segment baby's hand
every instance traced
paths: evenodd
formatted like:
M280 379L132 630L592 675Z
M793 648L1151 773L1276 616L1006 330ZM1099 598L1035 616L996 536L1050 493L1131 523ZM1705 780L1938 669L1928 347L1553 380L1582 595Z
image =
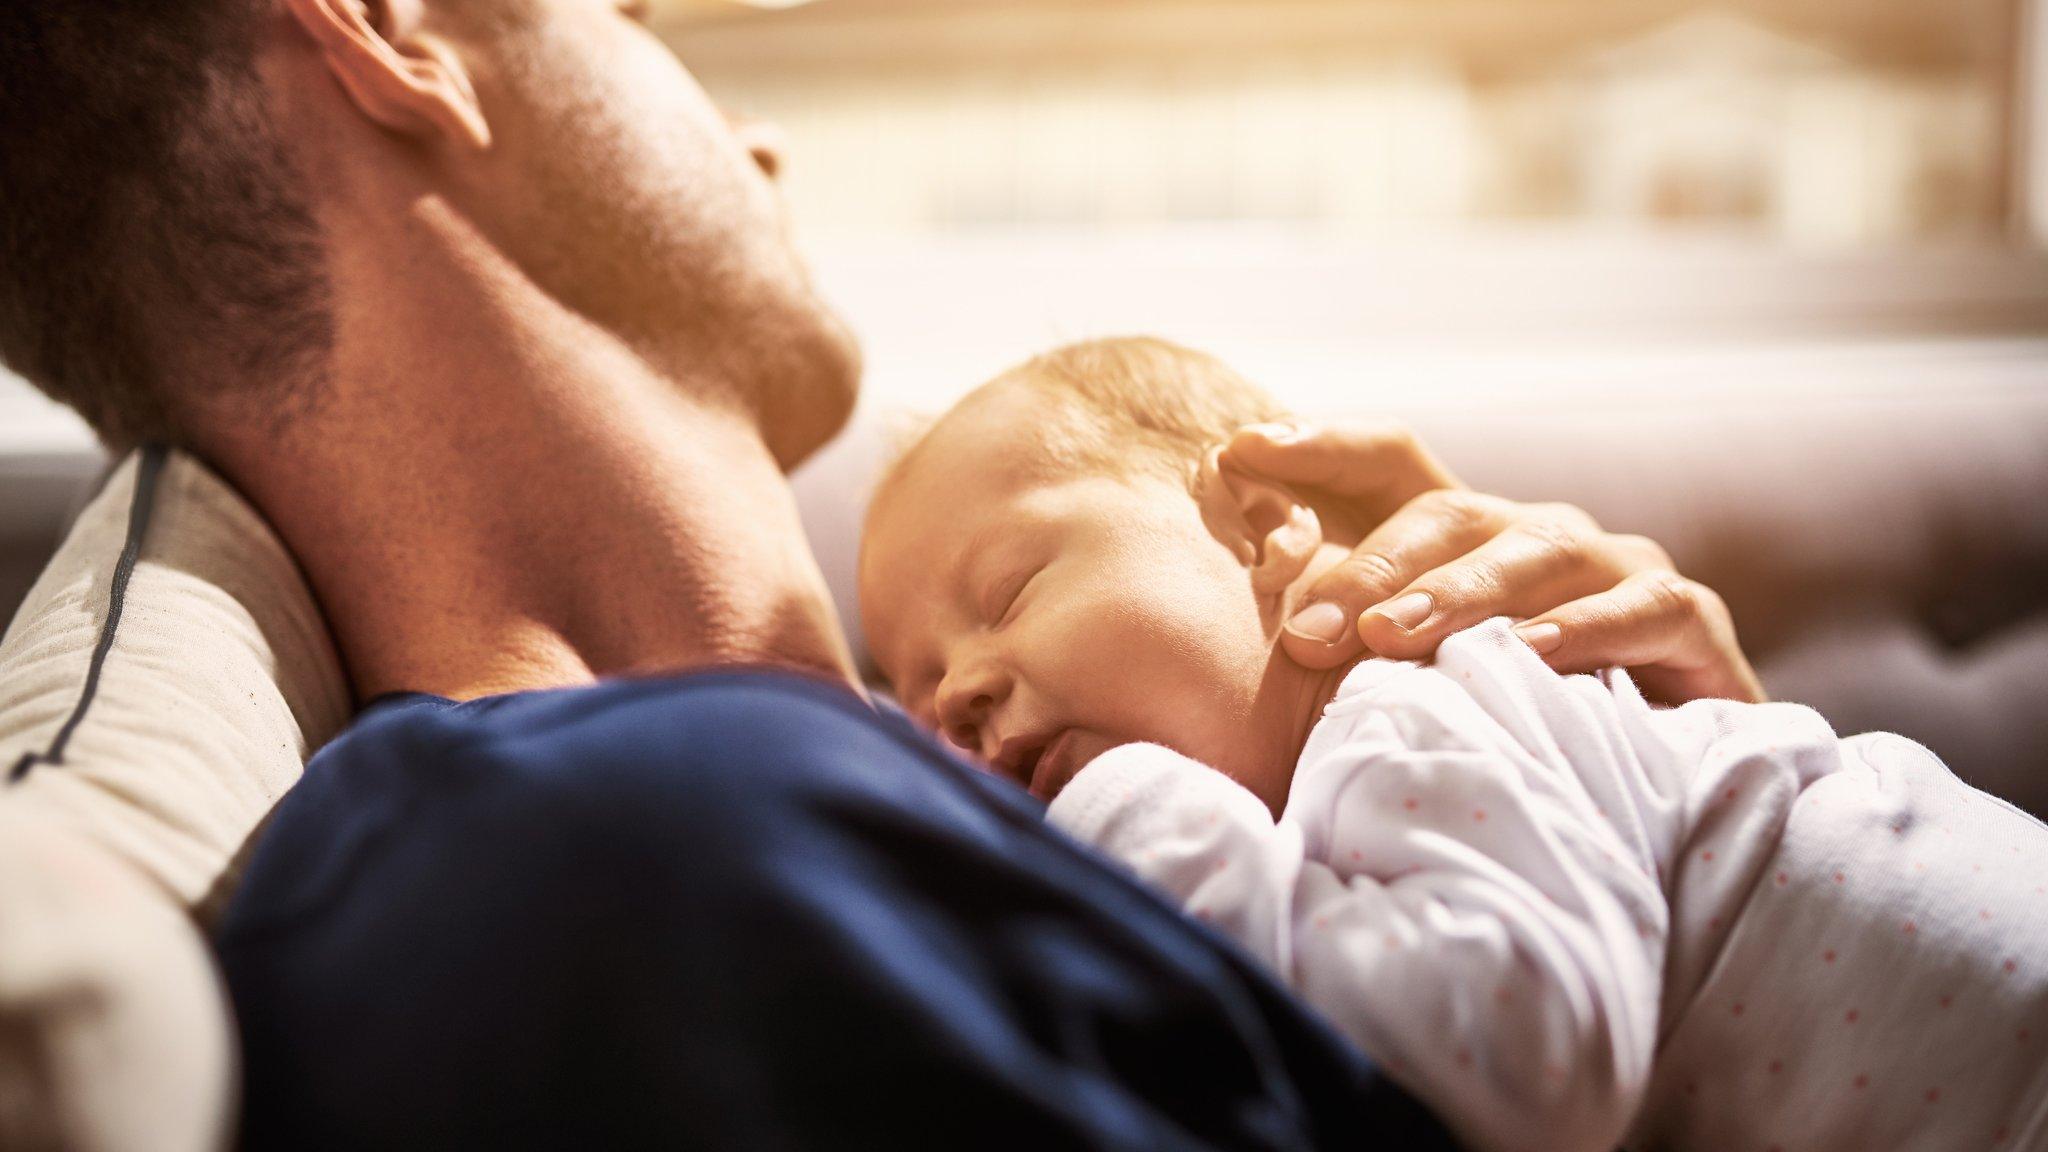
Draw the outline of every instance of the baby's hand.
M1311 668L1333 668L1368 648L1381 656L1427 658L1445 637L1495 615L1522 618L1516 632L1560 673L1627 666L1648 695L1671 704L1708 697L1763 700L1762 686L1740 648L1729 611L1715 592L1674 572L1670 556L1652 540L1605 532L1587 513L1571 505L1520 503L1469 491L1400 424L1384 423L1325 428L1264 424L1241 429L1225 451L1241 468L1350 502L1361 522L1375 525L1349 559L1317 580L1283 635L1283 646L1293 660Z

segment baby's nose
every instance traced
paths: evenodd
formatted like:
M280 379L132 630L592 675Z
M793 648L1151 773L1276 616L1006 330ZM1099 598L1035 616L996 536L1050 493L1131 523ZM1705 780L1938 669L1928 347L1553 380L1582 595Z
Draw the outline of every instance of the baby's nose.
M986 694L978 694L969 701L967 708L970 718L950 724L946 727L947 738L964 750L986 759L993 757L993 750L985 747L986 718L994 708L994 699Z
M988 719L996 704L993 696L986 692L950 692L942 688L936 701L937 727L946 739L966 752L987 758L991 751L983 747Z

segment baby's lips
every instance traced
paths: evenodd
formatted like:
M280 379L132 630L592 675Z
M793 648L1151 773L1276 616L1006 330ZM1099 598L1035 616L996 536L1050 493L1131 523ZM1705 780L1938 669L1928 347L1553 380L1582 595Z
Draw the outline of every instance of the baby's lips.
M1067 729L1048 746L1040 759L1031 790L1038 797L1049 802L1061 792L1082 769L1118 742L1080 729Z

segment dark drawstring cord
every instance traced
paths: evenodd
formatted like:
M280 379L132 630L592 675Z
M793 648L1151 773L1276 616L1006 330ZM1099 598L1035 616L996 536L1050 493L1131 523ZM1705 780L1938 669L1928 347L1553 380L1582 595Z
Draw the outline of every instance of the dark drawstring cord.
M128 588L152 513L155 491L169 451L159 444L140 448L126 541L112 576L107 615L91 658L79 700L45 752L26 752L14 765L7 779L10 784L21 782L38 763L62 765L65 748L95 699L104 665L114 643Z

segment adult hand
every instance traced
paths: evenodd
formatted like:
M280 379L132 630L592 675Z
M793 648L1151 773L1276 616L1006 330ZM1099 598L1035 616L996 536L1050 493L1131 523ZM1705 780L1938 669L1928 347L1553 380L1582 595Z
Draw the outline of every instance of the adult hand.
M1520 619L1516 632L1558 672L1579 672L1614 666L1627 667L1648 696L1670 703L1710 697L1755 701L1765 699L1762 687L1737 641L1731 615L1717 593L1678 574L1665 550L1644 537L1606 533L1586 512L1566 504L1522 504L1468 490L1403 427L1387 423L1324 428L1269 424L1240 430L1224 457L1245 469L1344 505L1369 531L1350 557L1315 582L1281 638L1289 657L1310 668L1331 668L1365 652L1400 658L1425 658L1450 634L1495 615Z

